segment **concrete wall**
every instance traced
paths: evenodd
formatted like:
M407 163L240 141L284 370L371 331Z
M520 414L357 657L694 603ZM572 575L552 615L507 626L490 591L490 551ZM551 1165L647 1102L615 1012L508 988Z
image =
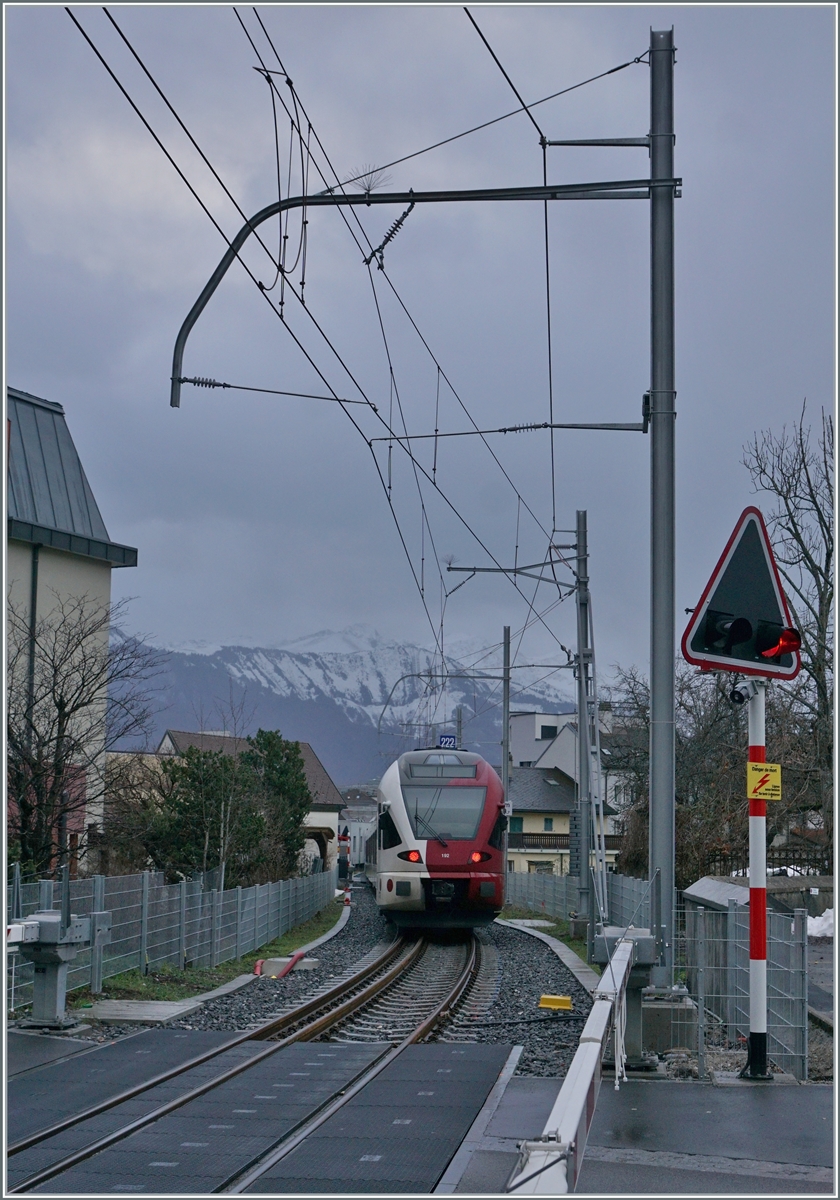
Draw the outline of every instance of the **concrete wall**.
M39 550L36 598L36 620L48 620L62 600L85 597L93 608L109 606L111 596L111 566L106 563L41 546ZM8 541L6 557L7 573L6 582L8 603L28 621L30 617L33 553L34 547L29 543ZM102 817L102 803L101 798L90 803L86 809L83 822L74 821L74 826L94 822L101 827ZM88 793L101 791L101 785L89 777L87 787ZM107 647L108 631L103 629L100 639L103 649ZM91 747L91 753L96 754L96 747ZM102 702L103 709L106 699L103 693Z
M56 594L65 597L87 596L93 604L109 604L111 595L111 566L106 563L41 546L39 553L37 601L37 616L47 616L56 605ZM33 545L11 540L7 546L7 594L10 604L28 617L30 601Z

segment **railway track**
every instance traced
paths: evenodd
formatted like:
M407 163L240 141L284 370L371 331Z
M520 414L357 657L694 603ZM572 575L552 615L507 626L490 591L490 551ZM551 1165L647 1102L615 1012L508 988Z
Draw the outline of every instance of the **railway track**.
M423 939L399 939L380 953L368 956L361 968L302 1003L206 1053L16 1142L7 1150L11 1161L23 1154L44 1165L9 1188L9 1195L32 1191L59 1175L112 1148L133 1135L231 1084L285 1047L302 1042L323 1041L387 1043L373 1061L366 1062L356 1076L320 1102L278 1139L232 1171L213 1190L245 1191L257 1178L291 1151L390 1064L407 1045L426 1039L466 997L479 972L480 950L474 936L468 944L434 945ZM206 1074L206 1064L218 1058L223 1069L130 1121L122 1122L116 1109L130 1101L148 1099L156 1088L171 1097L172 1086L189 1074ZM116 1120L116 1127L78 1147L86 1121L98 1133L106 1113ZM68 1153L58 1148L71 1136L77 1147ZM232 1053L236 1061L230 1066L223 1065ZM50 1161L50 1142L57 1156ZM267 1043L257 1050L252 1043Z

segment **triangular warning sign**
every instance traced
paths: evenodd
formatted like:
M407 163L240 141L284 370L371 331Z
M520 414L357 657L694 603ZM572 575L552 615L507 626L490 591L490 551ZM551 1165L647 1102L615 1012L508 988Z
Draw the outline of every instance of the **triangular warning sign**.
M687 661L702 668L791 680L800 671L799 636L793 627L763 517L757 508L749 507L744 510L683 635L682 652Z

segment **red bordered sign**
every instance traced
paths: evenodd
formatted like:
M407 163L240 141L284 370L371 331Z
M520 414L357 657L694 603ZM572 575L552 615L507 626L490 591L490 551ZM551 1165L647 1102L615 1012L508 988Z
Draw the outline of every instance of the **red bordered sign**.
M687 661L706 670L720 670L772 678L793 679L801 668L799 649L801 638L793 625L762 513L751 505L742 513L692 616L681 642L682 653Z

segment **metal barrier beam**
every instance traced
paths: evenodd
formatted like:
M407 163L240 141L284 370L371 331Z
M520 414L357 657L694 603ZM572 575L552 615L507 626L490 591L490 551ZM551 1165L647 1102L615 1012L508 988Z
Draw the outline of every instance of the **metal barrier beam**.
M603 1055L615 1021L623 1022L628 984L640 957L649 969L651 935L645 930L634 930L627 936L614 940L612 952L602 974L601 985L594 992L594 1003L580 1038L579 1045L557 1098L545 1124L541 1138L521 1143L519 1161L508 1183L507 1192L519 1195L562 1195L574 1191L580 1170L601 1084ZM616 1064L617 1079L621 1068L618 1060ZM602 945L607 945L607 939L601 934Z

